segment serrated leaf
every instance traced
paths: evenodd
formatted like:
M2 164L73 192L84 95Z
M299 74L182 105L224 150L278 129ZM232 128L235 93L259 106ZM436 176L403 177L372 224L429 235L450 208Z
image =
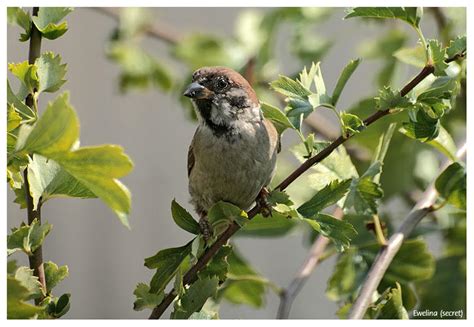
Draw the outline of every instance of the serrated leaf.
M187 231L191 233L196 235L200 233L200 228L198 222L194 220L191 214L187 211L174 200L173 199L171 206L171 210L173 219L178 226Z
M445 169L435 181L435 187L439 194L451 204L458 208L466 210L466 170L464 166L458 162L454 162Z
M207 216L210 223L216 235L219 235L222 231L226 229L230 223L235 222L242 225L248 222L248 216L246 212L238 207L232 204L227 202L219 201L210 208Z
M422 102L428 104L432 104L434 99L436 99L435 103L441 99L450 99L457 91L458 87L458 83L455 79L448 77L438 77L430 86L428 89L420 93L417 97L417 102Z
M435 69L433 73L436 76L445 76L446 74L445 70L448 66L445 61L446 57L446 49L442 47L438 40L428 40L428 42L430 49L432 57L433 64Z
M219 280L218 278L202 278L193 283L183 295L180 300L180 304L176 310L171 314L171 319L188 319L192 313L200 311L206 301L210 297L214 296L216 293Z
M423 12L422 8L408 7L355 7L349 9L344 19L355 17L378 18L399 19L404 21L416 28L418 28Z
M343 132L344 134L342 135L350 135L354 133L359 133L365 126L364 122L356 115L344 112L340 112L340 117L342 125Z
M210 278L217 277L221 283L226 280L228 271L229 265L227 261L227 258L232 251L232 247L227 245L220 248L214 256L207 266L199 273L200 279L205 277Z
M293 228L297 225L295 220L287 218L286 216L278 212L273 211L271 217L264 217L260 214L256 216L248 223L243 226L239 231L237 235L240 236L247 236L251 237L255 236L262 237L278 237L286 234L293 230Z
M38 89L38 93L45 92L54 92L58 90L66 81L63 79L66 73L67 64L61 64L61 57L59 54L55 56L53 52L46 52L36 59L35 64L37 68L38 83L39 83Z
M439 134L440 126L439 119L430 117L422 107L417 112L415 117L411 116L409 122L404 122L402 126L403 126L402 133L410 137L410 138L417 139L423 142L432 140L436 138Z
M54 153L66 151L70 150L73 145L77 140L79 136L79 123L76 115L72 107L69 102L69 93L65 92L57 97L54 101L49 103L45 111L36 123L26 139L25 143L17 145L17 151L23 150L29 152L33 152L48 156Z
M342 252L348 248L349 248L351 240L357 233L357 232L351 224L345 221L340 220L330 215L324 214L317 214L316 216L309 218L305 219L317 232L326 237L330 239L335 245L336 249L340 252Z
M425 280L431 278L434 272L435 264L434 259L428 248L427 243L420 238L406 240L402 245L391 263L384 276L381 287L386 287L387 284L392 284L396 282L403 283ZM379 251L381 245L375 244L361 248L360 252L369 265L371 266Z
M7 274L14 274L18 268L17 261L15 260L8 260L7 263Z
M385 87L379 91L379 95L375 98L377 107L379 110L394 109L401 109L410 107L412 105L409 99L401 96L399 91L395 91L390 88L392 87Z
M20 282L21 285L27 289L29 294L27 299L33 299L38 298L44 295L43 289L41 284L39 281L38 277L34 276L33 270L27 267L23 266L17 269L14 275L15 279Z
M393 55L396 58L400 61L407 64L417 67L421 68L425 66L426 64L426 56L425 51L422 46L415 46L417 47L407 48L402 48L396 51Z
M347 192L351 183L351 179L347 179L342 181L334 180L319 191L308 201L301 205L297 210L300 214L307 218L310 218L317 214L322 210L327 207L334 204L342 198Z
M245 304L257 308L261 307L264 303L265 289L266 282L261 279L259 275L245 260L241 255L234 250L228 257L229 269L229 279L227 280L225 288L221 290L225 299L230 302L236 304Z
M63 280L67 277L69 276L68 266L64 265L59 267L56 263L49 261L44 263L44 269L46 281L47 290L48 294L51 293L52 289L56 286Z
M8 68L15 77L17 77L21 84L21 90L20 88L21 98L22 98L29 94L33 94L35 90L38 86L37 67L33 64L29 64L27 60L20 63L9 63Z
M466 37L465 35L463 36L458 36L453 40L450 41L450 43L446 49L446 53L449 59L457 55L462 54L466 51Z
M276 107L265 102L261 102L261 106L263 113L264 117L270 120L273 124L277 130L280 135L288 128L293 129L295 128L288 118L281 110Z
M357 68L360 62L360 59L356 59L350 61L343 70L340 75L332 95L332 105L336 106L336 105L343 90L347 82Z
M372 181L373 176L366 176L358 179L353 179L350 187L349 192L344 203L344 208L354 208L357 214L373 214L377 213L377 200L383 197L383 190L381 189L379 184Z
M407 311L403 305L402 296L402 289L399 283L395 283L396 287L389 289L381 295L377 301L369 308L367 313L368 315L378 319L409 319Z
M11 234L7 236L7 254L10 255L17 251L22 251L29 255L31 255L42 243L47 234L51 231L52 225L45 223L40 225L37 219L34 219L31 225L24 225L18 228L13 229Z
M29 298L29 293L28 289L21 285L20 281L16 280L13 276L7 276L7 319L25 319L32 318L43 311L44 307L35 306L25 302Z
M192 242L189 243L181 247L164 249L160 251L152 257L145 258L145 266L150 269L157 269L150 283L150 293L159 293L163 291L166 286L171 280L176 273L180 265L191 252L191 246Z
M296 80L296 81L284 75L280 75L278 79L270 83L271 88L279 93L291 98L304 99L313 93L307 89L300 81Z
M21 117L15 109L16 108L12 105L9 105L7 111L7 132L13 131L15 129L20 125L21 121Z
M73 10L72 8L60 7L40 7L37 16L33 16L32 19L35 25L42 35L44 37L51 40L55 39L63 35L67 31L68 27L67 22L58 23Z
M29 13L18 7L7 7L7 20L9 24L14 24L20 27L24 30L24 33L21 33L19 40L23 42L28 40L30 36L31 30L31 19Z
M159 304L160 304L164 297L164 292L160 292L159 294L153 293L150 292L150 287L143 283L139 283L136 287L133 293L136 297L133 308L136 311L140 311L144 309L153 309Z

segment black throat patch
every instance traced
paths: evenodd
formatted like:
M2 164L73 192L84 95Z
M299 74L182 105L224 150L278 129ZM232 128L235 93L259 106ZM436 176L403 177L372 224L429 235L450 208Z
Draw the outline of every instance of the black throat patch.
M198 109L203 119L206 124L212 131L215 136L219 137L232 134L233 130L231 126L224 124L218 124L214 123L211 119L212 101L207 99L196 99L195 101L197 109Z

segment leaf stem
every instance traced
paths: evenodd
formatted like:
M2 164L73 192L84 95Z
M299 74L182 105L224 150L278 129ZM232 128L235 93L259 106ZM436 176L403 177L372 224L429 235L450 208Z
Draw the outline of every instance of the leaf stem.
M433 64L431 50L427 43L425 38L420 28L418 27L415 28L415 29L419 37L425 52L426 62L425 64L427 65L431 65Z
M40 282L45 294L46 294L46 283L43 262L42 246L39 246L29 257L29 265L33 272ZM33 220L37 219L39 224L41 224L41 201L38 205L37 209L34 211L33 200L30 193L30 187L28 179L28 168L26 167L23 174L24 178L25 194L27 206L27 212L28 224L31 225ZM34 64L36 60L40 55L41 47L41 34L34 24L32 22L28 59L30 64ZM25 101L26 105L37 112L37 107L36 100L33 94L29 94ZM38 16L39 7L33 7L32 16ZM35 299L35 304L39 304L43 299L43 297Z
M374 214L373 217L374 228L377 240L377 241L380 245L385 246L387 242L385 238L380 220L379 216L376 214Z

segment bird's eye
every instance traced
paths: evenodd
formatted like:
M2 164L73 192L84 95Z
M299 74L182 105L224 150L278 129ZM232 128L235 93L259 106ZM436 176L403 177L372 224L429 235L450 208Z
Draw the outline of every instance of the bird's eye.
M223 79L219 79L216 84L217 89L221 90L225 89L228 85L227 81Z

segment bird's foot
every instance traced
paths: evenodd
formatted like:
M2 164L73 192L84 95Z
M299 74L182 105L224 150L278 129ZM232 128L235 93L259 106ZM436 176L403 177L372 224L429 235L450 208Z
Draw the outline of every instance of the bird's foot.
M205 242L208 243L212 236L212 227L207 217L207 215L201 215L200 217L199 224L201 232L203 236Z
M266 188L267 187L263 187L260 192L257 198L257 202L261 209L261 213L263 217L268 217L272 216L272 207L268 200L269 192Z

